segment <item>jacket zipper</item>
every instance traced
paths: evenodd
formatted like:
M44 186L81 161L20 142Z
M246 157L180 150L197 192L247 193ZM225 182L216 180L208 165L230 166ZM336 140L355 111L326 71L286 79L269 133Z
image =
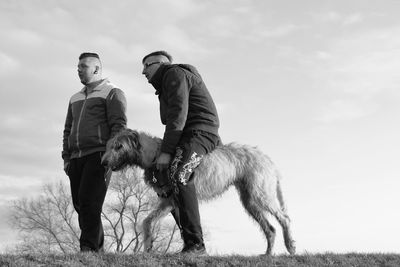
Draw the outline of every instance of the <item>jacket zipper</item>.
M102 144L102 141L101 128L99 123L98 128L98 133L99 143Z
M76 138L77 146L79 153L79 157L81 157L82 152L79 146L79 130L82 117L84 109L86 104L87 98L87 93L85 90L85 99L83 104L82 107L78 121L77 125L77 129Z

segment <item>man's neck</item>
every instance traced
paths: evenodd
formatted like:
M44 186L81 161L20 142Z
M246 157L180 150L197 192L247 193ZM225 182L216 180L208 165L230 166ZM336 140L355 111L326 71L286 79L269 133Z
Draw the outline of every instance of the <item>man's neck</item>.
M92 90L100 84L103 80L104 79L101 79L94 81L90 83L86 84L86 88L89 90Z

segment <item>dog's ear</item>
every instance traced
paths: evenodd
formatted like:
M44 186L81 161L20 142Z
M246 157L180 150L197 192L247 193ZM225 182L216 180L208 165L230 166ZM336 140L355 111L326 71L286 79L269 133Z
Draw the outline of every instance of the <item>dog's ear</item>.
M133 147L137 150L140 150L141 146L140 148L139 136L139 133L137 131L131 130L129 128L129 138L131 142Z

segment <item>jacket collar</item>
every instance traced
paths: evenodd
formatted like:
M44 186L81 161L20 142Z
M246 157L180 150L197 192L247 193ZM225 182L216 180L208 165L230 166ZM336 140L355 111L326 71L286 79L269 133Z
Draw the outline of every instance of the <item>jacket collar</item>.
M160 94L162 90L162 85L163 79L165 72L173 65L169 64L161 64L160 66L153 76L149 82L150 83L151 83L156 90L155 94L158 95Z
M99 83L93 88L89 88L86 86L85 86L81 89L81 93L90 93L94 91L100 91L102 89L102 85L103 85L108 82L108 81L107 77L106 79L103 79L97 82Z

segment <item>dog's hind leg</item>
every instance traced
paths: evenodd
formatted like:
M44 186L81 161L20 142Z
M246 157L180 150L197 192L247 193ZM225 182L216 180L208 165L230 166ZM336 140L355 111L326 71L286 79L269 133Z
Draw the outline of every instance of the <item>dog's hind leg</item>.
M276 232L275 229L269 222L267 216L267 211L263 207L259 200L255 199L257 194L253 194L250 189L246 188L246 186L236 186L239 193L240 199L245 209L249 214L260 226L266 237L267 241L267 247L266 254L271 256L274 245Z
M152 235L153 229L153 228L160 220L166 216L172 211L174 207L171 200L168 198L160 198L160 200L155 210L154 210L143 220L144 244L144 251L147 252L151 252L153 246L154 238L153 233Z
M290 226L290 220L288 216L288 215L281 211L273 211L272 213L278 221L282 227L285 244L287 250L291 255L295 254L296 251L295 242L292 237Z
M288 251L291 255L295 254L296 249L295 244L295 242L292 237L290 223L290 219L287 213L287 210L282 191L280 180L278 179L276 186L277 199L272 204L270 208L272 213L278 221L282 227L285 243L285 245Z
M295 254L296 251L295 242L292 237L290 223L290 219L286 212L281 205L280 201L277 199L275 200L270 202L267 207L271 214L277 219L281 226L283 231L283 235L285 243L287 250L291 255Z

